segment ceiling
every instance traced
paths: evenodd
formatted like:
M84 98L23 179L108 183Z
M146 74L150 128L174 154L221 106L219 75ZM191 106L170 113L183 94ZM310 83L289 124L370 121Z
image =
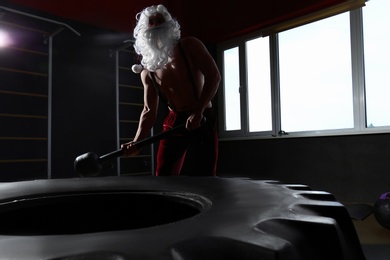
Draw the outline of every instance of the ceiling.
M217 43L238 35L252 31L285 20L316 8L325 7L344 0L275 0L271 1L257 0L224 1L222 5L222 1L200 0L78 0L2 0L14 6L19 7L64 19L75 21L119 32L131 33L135 25L135 15L145 7L156 4L164 4L181 25L183 36L190 35L196 36L205 42Z

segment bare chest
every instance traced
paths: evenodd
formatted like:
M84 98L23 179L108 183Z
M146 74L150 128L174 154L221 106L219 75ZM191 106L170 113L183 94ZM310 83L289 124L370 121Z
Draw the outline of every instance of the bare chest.
M161 91L172 105L179 110L187 110L191 108L196 103L198 98L194 90L194 85L189 75L189 71L185 63L178 61L169 63L162 69L160 69L155 72L157 82Z
M156 74L157 83L159 84L162 91L164 92L168 92L167 95L171 92L186 92L190 89L193 89L192 75L190 75L190 69L187 64L183 61L182 57L178 57L164 66L164 68L157 70L155 74Z

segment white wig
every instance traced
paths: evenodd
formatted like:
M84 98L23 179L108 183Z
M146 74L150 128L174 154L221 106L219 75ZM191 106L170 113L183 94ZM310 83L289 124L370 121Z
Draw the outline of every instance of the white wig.
M166 8L162 5L158 5L156 6L151 6L146 8L136 16L138 22L134 30L134 34L135 41L134 48L137 54L142 56L141 64L146 68L151 71L161 68L168 63L170 57L172 56L173 50L180 38L180 26L178 22L172 18ZM149 28L149 18L159 13L164 17L164 23L158 26Z

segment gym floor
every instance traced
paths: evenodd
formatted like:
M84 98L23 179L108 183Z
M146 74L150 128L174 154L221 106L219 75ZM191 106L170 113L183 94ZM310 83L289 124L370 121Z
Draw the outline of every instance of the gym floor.
M357 233L359 237L365 255L367 260L390 260L390 229L383 228L376 220L374 214L370 214L369 216L362 220L353 220L354 225Z

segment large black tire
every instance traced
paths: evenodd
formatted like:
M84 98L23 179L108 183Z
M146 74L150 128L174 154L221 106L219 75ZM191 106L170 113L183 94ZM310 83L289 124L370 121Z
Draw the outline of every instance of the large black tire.
M306 185L288 185L273 181L211 177L105 177L98 178L43 180L0 184L0 259L67 259L78 260L85 259L106 260L135 259L216 260L221 259L302 260L331 259L360 260L365 259L355 229L346 209L329 192L313 191Z

